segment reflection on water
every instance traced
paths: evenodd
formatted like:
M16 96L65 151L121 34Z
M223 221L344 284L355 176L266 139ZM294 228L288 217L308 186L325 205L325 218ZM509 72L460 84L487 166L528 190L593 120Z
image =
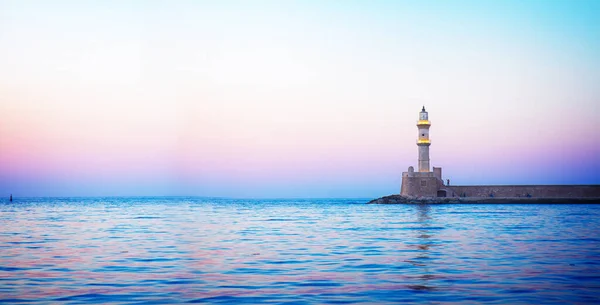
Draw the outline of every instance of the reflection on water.
M237 200L190 198L63 198L59 199L18 199L12 203L0 203L0 303L165 303L188 302L215 303L391 303L418 302L575 303L599 303L597 290L600 285L600 223L600 206L592 205L367 205L362 201L336 200Z
M429 230L431 218L429 214L430 210L430 205L426 204L416 204L417 211L416 216L417 218L418 228L415 232L418 252L415 258L410 263L419 268L420 272L415 276L419 284L408 285L407 287L414 290L424 291L429 291L435 289L433 286L429 285L429 280L436 278L431 272L431 270L428 265L430 259L429 255L429 251L432 244L430 240L433 236L434 232Z

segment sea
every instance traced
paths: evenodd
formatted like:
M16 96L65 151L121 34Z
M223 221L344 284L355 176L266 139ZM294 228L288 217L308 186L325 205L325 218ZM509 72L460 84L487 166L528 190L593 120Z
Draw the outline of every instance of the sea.
M204 303L209 304L386 304L409 303L440 304L600 304L600 205L568 204L457 204L369 205L366 199L241 199L186 197L84 197L78 198L17 198L12 202L4 199L0 203L0 303L18 304L148 304Z

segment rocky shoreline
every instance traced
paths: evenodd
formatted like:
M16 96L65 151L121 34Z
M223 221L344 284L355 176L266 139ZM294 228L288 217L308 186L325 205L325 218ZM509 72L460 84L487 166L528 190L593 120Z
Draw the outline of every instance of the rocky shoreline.
M391 195L369 201L368 204L510 204L514 203L521 204L556 203L565 204L596 204L600 203L600 198L552 198L530 197L434 197L430 198L426 197L413 197L398 195Z

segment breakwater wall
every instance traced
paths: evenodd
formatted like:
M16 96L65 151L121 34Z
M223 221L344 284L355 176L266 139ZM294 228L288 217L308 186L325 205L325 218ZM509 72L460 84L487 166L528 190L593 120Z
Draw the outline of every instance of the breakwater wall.
M514 197L541 198L600 198L600 185L479 185L477 186L445 186L449 197L457 196L460 197Z
M368 204L600 204L600 197L568 198L518 197L424 197L418 198L399 195L391 195L369 201Z

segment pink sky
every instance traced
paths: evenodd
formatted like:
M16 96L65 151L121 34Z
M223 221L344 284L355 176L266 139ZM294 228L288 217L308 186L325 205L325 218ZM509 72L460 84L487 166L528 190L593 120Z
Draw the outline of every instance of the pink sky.
M306 3L184 2L174 7L165 2L126 4L115 2L100 4L0 1L0 193L25 196L92 195L189 195L245 197L375 197L398 192L401 172L417 163L416 120L422 105L426 106L431 118L431 162L456 184L594 184L600 182L600 112L599 23L592 12L599 12L598 6L559 1L549 6L469 3L468 10L404 3L353 3L341 8L332 2Z

